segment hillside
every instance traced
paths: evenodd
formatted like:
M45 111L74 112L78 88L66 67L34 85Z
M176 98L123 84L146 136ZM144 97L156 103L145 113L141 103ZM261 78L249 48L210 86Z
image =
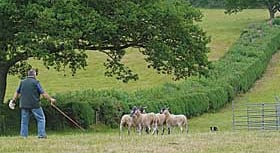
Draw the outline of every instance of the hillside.
M103 127L92 128L94 130L83 133L75 131L67 131L63 132L53 131L48 131L48 139L43 140L39 140L32 134L27 140L12 136L2 137L0 141L0 152L21 152L25 150L28 152L116 152L167 152L171 153L186 152L216 153L233 152L279 152L279 132L231 132L232 116L231 104L229 102L226 107L214 113L208 113L189 119L189 132L188 136L180 134L176 131L170 135L145 135L139 136L135 133L129 136L125 134L121 138L116 128L105 132L98 132L98 130L103 131L107 129ZM107 82L102 75L102 70L100 61L105 60L103 55L89 52L90 60L90 65L87 71L80 71L77 76L73 77L61 77L64 73L57 73L53 71L41 70L40 79L43 85L52 93L61 92L65 92L73 90L80 90L92 87L99 89L119 88L128 91L136 90L139 88L149 88L161 84L166 81L171 81L169 77L159 76L152 71L146 71L141 57L131 50L126 60L134 62L129 63L144 74L145 80L137 82L137 84L133 84L125 85L116 83L112 78L112 82ZM235 97L235 105L242 104L249 102L275 102L274 97L279 95L280 87L278 83L280 80L280 54L278 51L272 58L262 78L260 78L248 92ZM235 20L230 24L225 26L234 31L236 25L240 31L233 32L223 31L223 22L214 24L223 18L212 22L204 20L202 27L210 26L207 24L214 25L207 28L208 34L212 33L212 42L210 46L212 50L208 57L212 60L217 60L225 54L227 48L239 37L240 32L247 24L243 27L235 23L239 21L239 17L230 16L231 20ZM251 11L256 11L254 15L249 14L260 18L252 21L245 11L245 17L239 22L257 22L264 21L266 16L263 10L248 10ZM213 18L221 14L223 10L202 10L209 15L218 13ZM209 126L219 126L219 132L215 133L209 133ZM17 87L18 79L9 77L10 85L15 85L11 88ZM40 67L40 62L35 61L29 61ZM16 142L17 146L15 147L9 144ZM15 89L10 88L9 95ZM262 11L263 15L258 16Z
M274 55L261 79L257 80L253 87L246 93L238 95L235 99L234 101L235 105L247 103L257 103L276 102L275 97L276 96L280 96L280 88L279 84L280 80L280 52L279 52ZM210 126L218 126L221 131L231 131L232 129L232 106L230 102L226 107L222 109L218 112L212 113L208 113L204 114L201 116L193 118L190 121L190 128L194 132L208 132Z
M129 66L139 74L140 78L137 82L133 81L127 84L118 81L114 78L108 78L104 77L104 71L103 62L106 58L103 54L95 52L88 52L88 62L89 66L84 70L79 70L73 78L69 72L65 72L66 76L64 76L64 72L57 72L53 70L48 70L43 67L41 62L39 61L30 60L33 66L39 68L39 74L38 78L41 82L43 87L50 93L52 94L70 91L81 90L93 88L97 90L114 88L129 91L134 91L138 89L149 88L162 84L165 82L173 82L170 76L158 75L154 70L146 68L146 63L144 63L143 56L134 50L130 49L125 59ZM223 56L231 44L238 38L241 31L251 22L263 22L267 16L266 10L247 10L237 15L228 16L223 13L223 10L212 9L202 10L204 15L203 22L199 23L213 40L209 45L211 49L209 56L209 60L216 60ZM12 96L19 82L18 78L13 76L9 76L7 85L6 99Z

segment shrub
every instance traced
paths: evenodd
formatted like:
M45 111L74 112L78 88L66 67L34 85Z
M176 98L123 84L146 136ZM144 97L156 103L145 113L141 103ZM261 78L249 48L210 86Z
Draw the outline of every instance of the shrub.
M104 90L100 91L90 90L60 94L56 96L58 108L59 107L83 126L87 128L92 124L98 122L108 125L112 127L117 127L122 114L128 113L132 106L147 106L146 112L157 112L163 107L169 107L174 114L184 114L189 117L196 116L208 111L215 111L221 108L233 99L236 94L248 91L255 81L260 78L272 56L280 48L280 26L270 26L266 24L258 25L253 23L249 28L245 29L240 38L229 50L225 56L212 64L212 68L207 78L201 78L193 77L176 84L167 83L161 86L150 89L143 90L139 90L133 93L128 93L123 91L113 90ZM7 109L7 107L0 103L0 133L3 134L5 129L19 128L19 110L12 111ZM71 125L64 117L52 108L48 102L44 101L42 103L46 113L47 123L47 127L53 129L63 129Z

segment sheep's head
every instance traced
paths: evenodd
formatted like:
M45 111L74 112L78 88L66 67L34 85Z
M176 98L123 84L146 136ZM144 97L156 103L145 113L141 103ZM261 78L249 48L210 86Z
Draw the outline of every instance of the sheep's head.
M170 113L169 108L167 108L163 110L162 113L162 114L167 115L171 114Z
M140 116L142 114L140 109L137 109L134 114L137 116Z
M170 114L170 112L169 108L163 108L160 110L160 114L165 114L163 113L168 111Z
M145 113L145 109L148 107L144 107L140 106L139 109L139 110L143 115Z
M163 113L165 110L165 108L163 108L160 110L160 114L164 114Z
M139 109L135 106L134 106L131 111L130 114L131 118L132 117L136 114L134 113Z

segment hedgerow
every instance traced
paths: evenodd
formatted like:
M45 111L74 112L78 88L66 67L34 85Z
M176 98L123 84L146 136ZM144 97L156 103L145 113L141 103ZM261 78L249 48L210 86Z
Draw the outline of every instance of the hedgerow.
M214 112L225 106L228 102L232 101L235 95L249 90L256 80L260 78L265 70L272 56L280 47L280 32L279 19L275 19L273 27L267 24L253 24L243 31L239 39L229 50L226 55L219 60L212 63L209 77L205 78L199 78L193 77L175 84L167 83L161 86L150 89L139 90L132 93L116 90L91 90L72 92L56 95L57 105L70 116L86 128L95 123L101 123L113 127L118 126L121 115L128 113L133 106L145 106L147 112L159 112L160 108L165 107L169 107L174 114L184 114L188 117L196 116L210 111ZM44 99L42 102L46 113L47 121L47 127L50 129L62 129L66 127L72 126L72 124L50 106ZM13 111L7 110L7 106L0 104L0 115L0 133L6 130L9 125L18 128L19 124L19 110ZM11 117L16 121L12 123L6 119Z

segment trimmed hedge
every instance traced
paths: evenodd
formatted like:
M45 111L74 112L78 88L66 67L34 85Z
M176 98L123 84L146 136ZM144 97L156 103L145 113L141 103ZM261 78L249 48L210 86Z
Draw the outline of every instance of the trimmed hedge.
M213 112L218 110L224 106L233 99L236 94L248 91L255 81L260 78L272 56L280 48L280 27L276 24L273 27L266 24L253 24L243 31L239 39L229 50L225 56L218 61L214 62L208 78L198 78L194 77L176 84L167 83L161 86L150 89L136 91L132 93L116 90L103 90L99 91L91 90L73 92L62 94L57 94L55 98L58 100L57 105L70 116L82 125L83 127L88 128L93 124L98 123L102 123L112 127L118 126L121 115L129 112L131 107L136 106L146 106L146 112L158 112L163 107L169 107L174 114L184 114L190 117L199 115L209 111ZM46 114L48 129L63 129L73 125L60 114L50 106L48 102L42 101L43 106ZM7 109L2 103L0 106L0 134L11 125L18 129L19 117L19 110L13 111ZM13 117L16 122L12 124L4 118ZM278 23L278 21L273 22Z

